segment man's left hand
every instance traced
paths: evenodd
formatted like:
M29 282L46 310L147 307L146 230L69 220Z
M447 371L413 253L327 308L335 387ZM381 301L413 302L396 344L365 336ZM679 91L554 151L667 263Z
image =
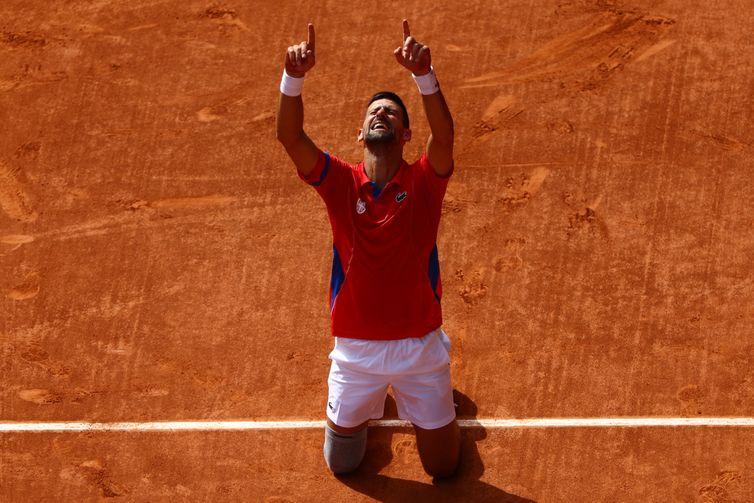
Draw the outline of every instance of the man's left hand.
M394 54L398 63L411 71L414 75L419 76L429 73L431 69L431 56L429 47L418 42L411 36L408 21L403 19L403 45L395 50Z

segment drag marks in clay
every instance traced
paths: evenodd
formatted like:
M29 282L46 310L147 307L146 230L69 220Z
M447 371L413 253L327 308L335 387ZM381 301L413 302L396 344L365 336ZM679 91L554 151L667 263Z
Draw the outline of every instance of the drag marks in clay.
M6 297L12 300L19 301L29 300L37 296L40 291L40 283L38 273L33 272L26 275L24 279L18 282L6 293Z
M202 17L208 19L224 28L227 27L232 27L240 29L247 32L250 31L248 27L244 22L240 20L236 10L229 8L214 6L210 6L202 12Z
M16 250L23 245L30 243L34 241L34 236L28 235L11 234L9 235L0 236L0 243L11 246L10 251Z
M196 112L197 119L201 122L211 122L222 119L224 114L226 114L228 111L227 107L221 106L213 106L209 107L205 107Z
M688 385L678 390L676 396L681 405L681 414L688 416L701 415L704 407L704 401L707 393L696 385Z
M40 48L45 46L47 42L43 36L27 31L23 33L16 33L4 31L0 33L0 44L12 48L17 48L21 47L26 48Z
M53 361L48 353L40 345L33 343L29 343L25 345L16 347L15 346L14 351L22 361L41 369L55 377L67 377L70 373L70 368L59 362Z
M62 395L56 392L44 389L26 389L18 392L18 397L23 400L29 402L39 405L47 405L59 403L63 401Z
M463 199L456 194L456 190L452 190L449 188L445 195L442 205L441 213L442 215L459 213L465 209L469 203L473 205L474 201ZM458 190L458 193L463 193L463 190Z
M524 266L524 261L521 255L521 253L527 242L526 238L521 237L517 238L509 238L504 241L504 245L505 255L496 257L494 264L494 270L499 273L519 269Z
M540 191L545 180L550 173L549 169L542 167L537 167L530 172L506 178L504 188L501 195L497 197L496 201L502 208L505 213L511 213L524 206Z
M484 142L488 139L490 134L502 129L512 127L512 123L524 112L524 108L517 102L514 96L505 94L498 96L492 101L483 114L481 119L475 125L472 134L472 138L466 148L471 147Z
M103 498L113 498L127 494L127 490L115 482L110 475L108 471L99 460L88 460L78 464L67 467L60 471L59 477L62 481L78 485L88 485L97 489Z
M20 168L10 168L0 160L0 208L9 217L17 221L28 223L33 222L38 218L38 214L34 209L29 195L18 178Z
M582 91L595 89L631 62L641 61L672 45L673 41L665 38L665 33L676 21L666 17L614 10L609 10L599 14L579 29L556 37L530 55L502 69L489 72L467 80L463 87L483 87L496 86L513 82L539 80L559 82L561 88Z
M215 91L198 96L190 97L193 100L210 101L200 109L195 112L196 118L199 122L208 123L231 117L234 111L243 111L243 108L251 99L246 90L253 84L249 81L243 81L229 88ZM243 117L247 124L265 121L269 121L274 118L274 113L269 110L266 110L248 119L244 112L237 114L236 119Z
M105 394L105 391L100 391L81 389L77 389L68 392L64 392L47 389L24 389L17 392L18 398L27 402L43 406L67 403L70 404L80 404L86 400L96 396Z
M723 150L728 151L740 152L750 148L754 145L752 142L747 142L734 138L730 136L717 133L707 132L697 129L692 129L690 132L694 138L701 138L704 140L711 142Z
M216 194L205 196L169 198L150 201L117 199L110 204L119 212L107 216L61 227L36 235L36 239L50 238L57 240L62 240L149 228L162 225L168 221L183 224L197 223L204 222L211 218L210 212L233 205L240 199L236 197Z
M24 143L18 146L15 152L15 156L18 158L27 158L33 160L37 158L41 150L42 146L41 142L35 141Z
M698 493L704 503L731 503L745 500L741 499L743 482L742 474L736 471L720 471L714 481L701 487Z
M138 201L139 207L147 206L152 208L166 210L199 210L213 207L226 206L237 202L238 198L233 196L217 195L209 195L207 196L170 198L152 201L150 204L143 201Z
M468 307L472 307L480 302L487 294L488 288L483 279L484 274L484 270L475 270L467 277L462 269L458 269L455 274L455 279L461 283L458 293L464 303Z
M610 234L607 226L601 215L597 210L602 200L602 195L598 196L592 203L583 198L577 198L572 192L564 192L562 195L562 200L568 208L568 223L565 229L566 237L570 239L579 236L598 236L610 240Z
M51 70L48 65L44 65L38 62L39 54L48 51L50 43L43 35L31 32L18 33L4 31L0 33L0 52L9 53L8 62L13 61L18 62L14 67L18 69L10 75L6 73L0 79L0 92L9 91L34 85L51 83L67 79L69 75L63 70ZM57 46L61 45L61 40L54 40ZM22 56L19 62L18 56Z

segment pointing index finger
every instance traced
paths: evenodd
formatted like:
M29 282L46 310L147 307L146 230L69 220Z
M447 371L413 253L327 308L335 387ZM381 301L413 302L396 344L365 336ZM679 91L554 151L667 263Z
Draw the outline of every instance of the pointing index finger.
M403 30L403 39L404 41L408 38L410 37L410 31L409 24L407 19L403 19L403 24L402 22Z
M315 31L314 26L312 23L308 23L308 33L307 44L309 49L313 51L314 51L315 47Z

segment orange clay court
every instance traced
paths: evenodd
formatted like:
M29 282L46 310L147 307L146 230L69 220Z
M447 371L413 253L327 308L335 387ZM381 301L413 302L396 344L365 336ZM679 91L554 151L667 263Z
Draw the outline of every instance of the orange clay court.
M130 2L5 0L0 9L0 501L441 502L754 502L754 190L754 52L754 5L748 0L583 0L356 3L135 0ZM386 88L401 94L411 113L415 140L407 145L406 159L418 159L429 131L415 84L393 57L405 17L419 40L431 47L434 66L456 123L455 172L448 187L438 241L443 283L444 328L453 342L452 370L463 437L461 473L437 485L422 470L411 429L396 423L395 405L389 398L385 418L371 427L366 459L357 474L339 479L329 473L321 456L329 348L328 290L332 244L325 208L315 192L300 181L274 132L285 47L305 39L307 21L317 25L317 63L304 85L305 129L319 146L355 163L362 149L355 141L368 96Z

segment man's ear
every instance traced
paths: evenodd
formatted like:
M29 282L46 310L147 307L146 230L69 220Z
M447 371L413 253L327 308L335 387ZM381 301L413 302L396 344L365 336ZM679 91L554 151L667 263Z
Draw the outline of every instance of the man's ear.
M410 141L412 134L411 130L410 129L406 129L403 133L403 140L406 142Z
M362 129L358 129L357 136L357 140L358 142L362 142L364 140L363 131Z

